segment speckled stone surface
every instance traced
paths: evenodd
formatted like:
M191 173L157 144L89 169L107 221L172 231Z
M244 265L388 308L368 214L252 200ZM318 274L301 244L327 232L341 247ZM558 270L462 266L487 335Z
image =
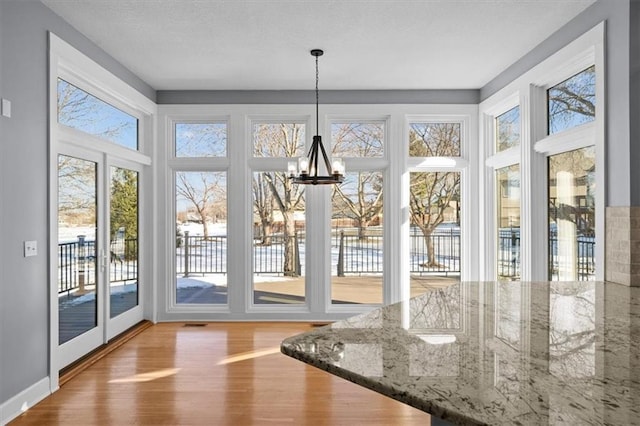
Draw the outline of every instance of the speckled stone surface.
M640 289L611 283L578 282L574 283L462 283L429 292L407 301L385 307L286 339L281 346L282 353L430 413L439 418L458 424L525 425L619 425L640 424Z

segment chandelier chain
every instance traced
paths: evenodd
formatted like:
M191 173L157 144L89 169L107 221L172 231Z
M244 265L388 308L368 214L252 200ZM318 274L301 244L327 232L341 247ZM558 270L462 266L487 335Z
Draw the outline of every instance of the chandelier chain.
M316 94L316 134L319 134L319 114L318 110L319 100L319 75L318 60L318 56L315 57L316 65L316 84L315 88Z

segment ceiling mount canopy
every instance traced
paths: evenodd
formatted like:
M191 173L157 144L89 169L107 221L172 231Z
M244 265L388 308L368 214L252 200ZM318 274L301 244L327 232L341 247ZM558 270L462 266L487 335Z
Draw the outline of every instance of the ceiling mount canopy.
M319 93L318 84L319 80L318 61L318 57L324 54L323 50L319 49L314 49L310 51L311 55L315 57L316 67L316 84L315 88L316 102L316 134L313 138L312 145L307 156L298 158L297 162L292 161L288 163L287 172L292 181L297 184L338 184L344 181L345 166L342 159L336 158L331 162L323 145L321 137L319 134ZM319 174L319 162L318 160L321 153L326 173L326 175Z

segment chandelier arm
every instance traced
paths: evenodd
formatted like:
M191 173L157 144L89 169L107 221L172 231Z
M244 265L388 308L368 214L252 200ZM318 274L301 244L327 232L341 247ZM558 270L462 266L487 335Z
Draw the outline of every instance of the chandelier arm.
M325 164L327 174L332 174L332 171L330 166L330 162L327 155L324 147L322 143L320 143L319 146L320 146L323 157Z

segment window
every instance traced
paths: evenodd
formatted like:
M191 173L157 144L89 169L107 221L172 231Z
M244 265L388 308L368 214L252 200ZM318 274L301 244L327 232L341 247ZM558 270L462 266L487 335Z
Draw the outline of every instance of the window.
M253 203L253 303L257 305L262 304L298 304L305 303L305 290L304 267L306 235L305 228L306 223L304 185L294 185L284 172L254 172L252 181Z
M332 156L336 157L363 157L367 158L378 157L382 157L384 153L384 148L383 144L384 136L384 122L334 122L331 126Z
M595 280L595 246L596 242L595 221L595 147L588 147L555 155L548 157L549 231L549 280L557 281Z
M253 155L256 157L298 157L304 155L305 141L305 125L298 123L255 123L253 126Z
M595 66L592 66L564 81L548 89L548 134L552 135L594 120L596 113L595 107L596 103L595 94L596 79L595 70Z
M517 164L496 170L496 191L497 207L496 205L498 231L497 236L498 245L497 256L497 275L498 279L508 279L512 280L519 279L520 275L520 166Z
M61 124L104 139L130 149L138 150L138 121L136 117L126 113L62 79L58 77L57 84L57 120Z
M205 171L184 172L180 171L175 173L176 247L175 261L176 281L176 303L181 304L227 304L227 185L225 172Z
M344 183L333 187L332 198L332 266L332 279L331 296L333 303L352 303L383 304L383 186L383 172L347 172Z
M409 122L409 157L422 157L419 164L409 171L409 264L411 295L420 294L430 287L448 285L460 280L461 270L461 176L461 170L455 166L457 156L461 154L462 125L458 122ZM432 157L448 157L444 163Z
M175 123L175 157L222 157L226 156L227 140L227 127L226 123Z
M305 147L306 125L292 120L267 122L254 122L251 127L252 133L253 157L266 157L258 162L252 176L251 186L253 209L252 223L253 229L252 247L253 269L253 295L252 300L254 305L268 305L276 304L297 305L306 303L304 270L306 239L306 212L305 185L294 185L284 171L287 165L278 163L286 158L303 156Z
M518 146L520 142L520 110L518 106L515 107L495 118L496 140L496 152L500 152L512 147Z
M460 141L461 127L459 123L411 123L409 133L409 157L456 157L461 155Z

